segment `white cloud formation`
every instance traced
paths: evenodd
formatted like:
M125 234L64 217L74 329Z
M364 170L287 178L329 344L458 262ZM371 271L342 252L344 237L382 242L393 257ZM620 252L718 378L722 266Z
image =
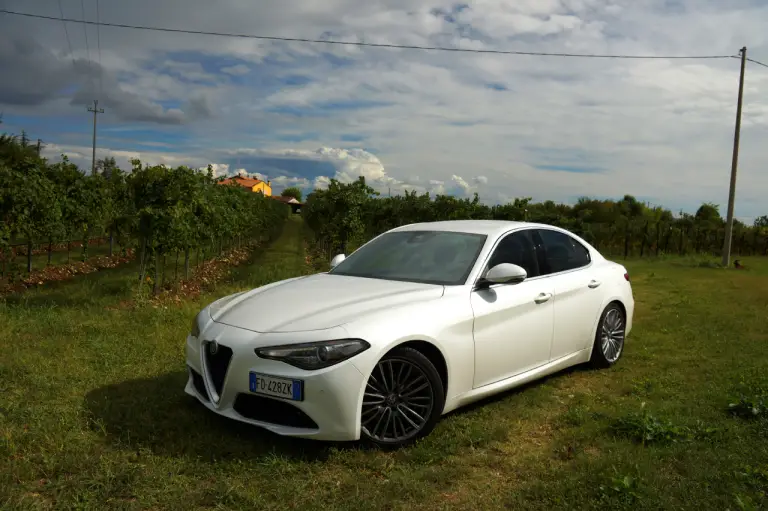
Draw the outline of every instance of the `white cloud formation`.
M89 121L83 106L101 93L98 83L102 77L107 113L100 117L100 152L193 166L216 162L215 172L262 172L276 186L325 186L330 178L349 180L361 174L383 194L409 189L479 196L489 202L523 196L572 202L579 196L617 197L627 193L675 209L693 210L704 200L726 206L738 71L738 60L612 60L446 53L297 44L166 34L101 28L102 68L88 64L82 30L70 30L76 65L72 65L60 23L4 17L0 64L10 78L0 83L0 103L7 122L70 151L90 167ZM746 41L751 57L768 61L768 6L751 0L646 0L470 0L465 8L441 0L370 0L308 0L294 6L236 0L218 2L137 0L102 5L101 20L244 33L387 43L533 51L642 54L735 54ZM766 214L768 154L761 149L768 132L768 70L750 64L747 73L736 216ZM237 154L328 163L320 173L284 172L237 162ZM51 15L50 6L21 0L5 0L6 8ZM152 151L129 151L134 142L122 137L136 137ZM65 16L80 17L79 10L65 4ZM90 41L95 40L95 27L88 27Z
M365 178L367 184L383 195L401 194L405 191L429 192L434 195L447 193L459 196L471 196L481 187L489 183L485 175L472 178L473 186L469 185L462 177L453 175L449 186L438 180L422 180L418 177L399 179L388 174L383 164L377 156L362 149L349 149L322 147L314 150L304 150L294 149L272 150L239 149L234 152L240 159L246 156L263 158L301 160L307 162L323 162L331 164L336 172L326 175L317 175L312 178L279 175L271 177L259 172L249 174L263 180L270 180L275 191L291 186L297 186L304 189L311 188L326 189L332 178L343 183L351 183L361 176ZM280 165L272 160L279 172Z

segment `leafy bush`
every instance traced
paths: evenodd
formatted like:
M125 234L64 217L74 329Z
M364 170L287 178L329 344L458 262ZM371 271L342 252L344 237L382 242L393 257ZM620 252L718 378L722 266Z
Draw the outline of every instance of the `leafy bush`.
M315 190L308 196L302 212L318 243L329 245L335 250L348 252L373 237L397 226L413 223L457 219L489 219L515 221L529 221L558 226L571 230L607 254L650 256L663 256L667 254L719 254L723 244L725 223L719 213L718 206L706 202L692 215L683 213L675 218L671 211L660 207L649 207L628 194L618 200L602 200L582 198L573 206L547 201L535 204L530 198L517 198L511 203L491 206L481 203L476 195L471 199L440 195L434 197L407 191L403 196L381 197L362 178L347 184L332 179L327 190ZM734 223L733 254L768 254L768 216L759 218L751 228L738 221Z

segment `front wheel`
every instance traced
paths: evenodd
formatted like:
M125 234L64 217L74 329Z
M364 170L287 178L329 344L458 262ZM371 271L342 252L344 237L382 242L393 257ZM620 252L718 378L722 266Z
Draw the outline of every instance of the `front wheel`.
M622 355L625 341L625 333L626 321L624 312L620 305L616 303L610 303L601 316L596 334L590 363L595 367L602 368L606 368L615 364Z
M410 347L400 347L393 350L382 358L373 369L366 386L361 412L361 435L364 439L380 446L401 447L430 433L441 416L445 398L443 385L438 372L430 360L420 352Z

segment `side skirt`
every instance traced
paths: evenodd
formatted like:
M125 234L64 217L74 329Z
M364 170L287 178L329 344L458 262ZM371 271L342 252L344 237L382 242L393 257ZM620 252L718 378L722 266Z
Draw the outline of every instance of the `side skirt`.
M534 369L497 382L473 389L463 394L456 396L446 404L442 413L445 414L456 409L485 398L542 378L546 376L560 371L572 366L586 362L589 360L591 348L585 349L566 356Z

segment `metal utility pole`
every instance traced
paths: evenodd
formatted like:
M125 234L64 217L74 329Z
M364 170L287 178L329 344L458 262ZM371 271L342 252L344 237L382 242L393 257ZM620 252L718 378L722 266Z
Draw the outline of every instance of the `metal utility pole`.
M88 108L88 112L93 112L94 116L93 121L93 137L92 160L92 175L95 175L96 149L97 118L98 113L104 113L104 110L98 108L98 100L94 100L94 104L93 108Z
M741 50L741 66L736 119L733 150L732 167L731 171L729 195L724 243L722 253L722 266L727 268L730 264L734 209L736 180L737 173L742 109L744 83L747 48L744 46Z

